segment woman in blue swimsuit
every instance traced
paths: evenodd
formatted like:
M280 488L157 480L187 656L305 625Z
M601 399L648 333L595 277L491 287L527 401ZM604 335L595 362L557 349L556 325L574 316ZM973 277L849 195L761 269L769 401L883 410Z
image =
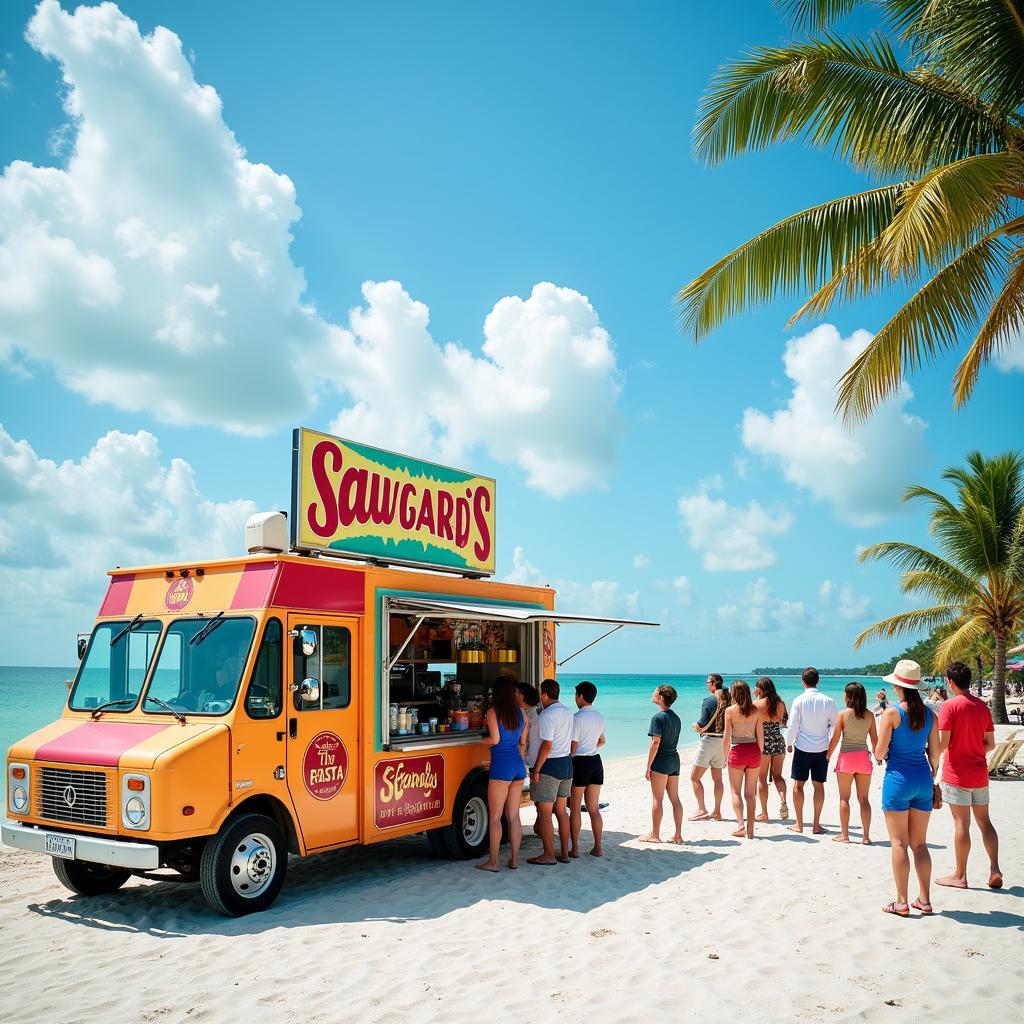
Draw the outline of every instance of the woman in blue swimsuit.
M496 872L500 871L499 858L503 815L507 816L510 847L509 869L518 869L518 857L522 835L520 819L520 807L526 768L523 756L527 745L529 726L525 715L518 705L515 679L503 674L496 680L492 690L491 705L486 712L484 744L491 747L491 756L488 789L489 834L489 859L476 865L478 869Z
M911 660L900 660L893 673L883 678L892 685L896 695L896 703L886 708L879 719L876 759L887 759L882 789L882 806L891 842L892 871L896 885L896 900L884 907L884 912L903 917L909 917L911 907L926 915L933 913L929 895L931 876L931 859L926 843L927 830L934 803L934 779L939 763L939 741L936 716L924 703L919 692L922 687L920 666ZM908 849L912 852L919 885L919 896L912 904L908 904L910 863Z

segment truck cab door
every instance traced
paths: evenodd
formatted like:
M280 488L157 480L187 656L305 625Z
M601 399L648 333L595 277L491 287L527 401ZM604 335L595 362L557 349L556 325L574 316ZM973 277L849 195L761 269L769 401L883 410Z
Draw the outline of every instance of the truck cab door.
M358 742L359 666L358 620L327 615L289 616L289 636L292 646L286 707L287 721L287 781L306 848L311 850L357 840L360 766Z

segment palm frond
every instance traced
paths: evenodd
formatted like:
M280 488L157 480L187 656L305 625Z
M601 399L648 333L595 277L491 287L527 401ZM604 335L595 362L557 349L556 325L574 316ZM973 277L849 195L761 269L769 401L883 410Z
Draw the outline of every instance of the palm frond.
M875 544L862 551L859 557L860 562L877 561L887 561L903 574L928 573L945 581L945 585L956 591L962 601L979 592L978 581L951 561L923 547L903 542L894 541Z
M1005 117L995 116L986 106L954 84L930 75L904 71L891 45L882 37L868 41L845 40L830 35L780 48L760 48L720 69L714 76L702 102L693 137L697 158L712 165L734 155L798 137L817 148L830 149L859 169L882 175L917 176L934 166L978 154L1004 151L1014 130Z
M864 4L865 0L776 0L776 5L795 32L817 32L828 28L834 23Z
M967 244L986 234L1009 216L1008 194L1024 181L1024 158L1015 153L1002 152L972 156L937 167L909 186L901 195L898 210L879 241L880 255L893 275L915 271L922 266L935 267L947 262Z
M1024 327L1024 249L1019 249L1010 257L1011 265L1001 290L992 303L978 334L955 373L953 381L954 401L957 408L961 407L969 398L975 388L981 367L989 362L994 355L1021 337Z
M681 304L680 317L688 332L699 338L719 326L724 320L756 304L802 288L814 288L851 258L852 254L878 236L893 217L903 186L898 184L880 187L813 207L783 220L725 256L678 292L677 302Z
M873 639L889 638L935 628L953 622L963 613L958 605L940 605L931 608L917 609L896 615L876 623L858 635L853 644L854 649Z
M924 58L941 67L964 88L981 96L995 109L1010 114L1019 110L1024 102L1024 5L1018 0L957 0L956 3L929 2L916 21L914 27L917 48Z
M936 648L933 663L930 667L933 672L943 671L951 662L965 658L973 647L989 630L989 623L980 614L968 618L938 644Z
M995 293L991 279L1004 268L1010 249L999 236L989 236L968 248L937 273L912 296L882 328L846 370L839 382L837 409L848 421L863 421L880 404L897 390L908 373L958 345L963 331L972 328Z

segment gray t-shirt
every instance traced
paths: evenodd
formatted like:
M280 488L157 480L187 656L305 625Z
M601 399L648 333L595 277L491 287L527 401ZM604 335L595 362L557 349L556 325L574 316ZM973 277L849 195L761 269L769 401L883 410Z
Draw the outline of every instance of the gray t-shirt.
M661 737L658 751L658 759L662 759L665 755L675 753L681 729L681 723L674 711L668 709L657 712L652 718L648 735L652 737L657 736Z
M708 725L717 712L719 706L719 702L717 696L712 694L704 698L701 705L700 714L697 725L703 728Z

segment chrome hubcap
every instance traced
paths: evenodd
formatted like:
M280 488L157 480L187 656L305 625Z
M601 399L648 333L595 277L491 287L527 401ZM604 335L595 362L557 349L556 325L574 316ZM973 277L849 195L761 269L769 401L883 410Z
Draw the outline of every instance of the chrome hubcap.
M486 835L488 827L488 817L486 803L482 797L473 797L467 802L463 815L463 833L466 843L471 846L476 846L480 844Z
M232 855L229 870L232 886L237 894L246 898L252 898L260 895L274 876L276 864L276 857L273 845L264 834L255 833L247 836L237 844Z

